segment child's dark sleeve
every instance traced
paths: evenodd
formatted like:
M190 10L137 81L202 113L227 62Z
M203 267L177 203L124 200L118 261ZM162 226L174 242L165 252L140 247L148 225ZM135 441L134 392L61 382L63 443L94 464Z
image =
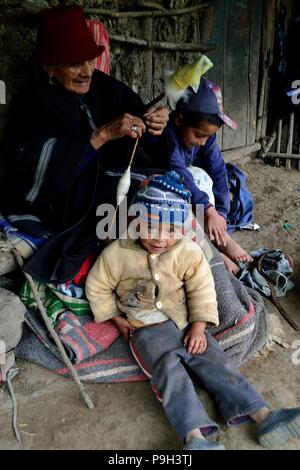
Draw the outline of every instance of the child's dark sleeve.
M226 219L230 208L230 201L227 174L225 163L223 157L216 141L216 135L209 138L205 146L201 147L198 153L196 160L194 161L194 165L198 166L205 170L211 178L213 182L213 191L215 199L215 206L217 211Z

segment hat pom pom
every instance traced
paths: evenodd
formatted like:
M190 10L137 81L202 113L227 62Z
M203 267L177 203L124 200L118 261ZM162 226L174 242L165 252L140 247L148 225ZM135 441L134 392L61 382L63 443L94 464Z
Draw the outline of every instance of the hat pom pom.
M173 170L168 172L167 172L165 176L169 176L167 177L171 178L177 182L177 183L182 184L183 184L184 178L177 173L177 172Z

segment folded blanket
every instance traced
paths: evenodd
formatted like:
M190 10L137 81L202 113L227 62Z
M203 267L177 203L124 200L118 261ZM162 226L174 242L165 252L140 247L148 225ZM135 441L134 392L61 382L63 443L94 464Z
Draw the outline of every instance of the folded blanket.
M99 353L108 349L113 342L120 336L120 332L112 321L107 321L100 323L96 323L91 314L86 316L78 317L70 312L65 312L60 316L55 329L59 336L64 346L71 361L75 363L78 363Z
M104 327L106 340L101 337L101 342L104 346L101 351L84 359L80 362L74 365L81 380L93 383L128 382L129 381L143 381L148 380L134 359L129 348L128 344L124 341L123 337L119 337L110 344L114 337L111 325L106 325L113 322L106 322ZM64 377L70 377L70 373L64 362L60 359L60 355L43 322L38 312L34 311L28 311L26 315L22 338L15 350L16 357L18 357L40 365ZM67 352L71 356L76 359L77 347L75 338L75 342L69 341ZM64 341L63 335L58 334L66 346L67 341ZM93 333L94 339L97 339L97 334ZM81 322L82 317L78 318ZM110 347L106 349L109 343ZM88 321L87 325L91 325Z

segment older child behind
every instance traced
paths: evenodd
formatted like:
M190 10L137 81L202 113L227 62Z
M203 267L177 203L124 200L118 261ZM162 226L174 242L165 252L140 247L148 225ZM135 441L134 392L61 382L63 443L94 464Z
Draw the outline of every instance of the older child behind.
M184 179L184 184L192 192L192 204L204 204L206 230L211 240L214 240L218 248L222 252L226 267L231 272L236 273L240 270L236 263L251 261L251 256L227 234L226 229L227 214L230 208L230 199L225 162L216 141L216 133L224 123L234 130L238 126L223 112L222 97L220 88L205 78L202 78L197 93L190 89L187 98L179 101L174 112L170 116L170 120L165 133L159 141L159 149L155 146L155 151L161 155L169 154L169 161L167 166L179 173ZM169 145L165 148L166 138Z
M191 241L181 237L182 225L190 210L190 193L180 182L180 176L173 171L163 176L152 177L137 193L134 202L143 204L145 211L140 218L140 236L138 240L128 239L115 241L102 252L89 274L86 283L86 294L96 321L113 320L126 340L130 339L133 355L146 374L151 378L151 386L162 404L167 417L184 442L184 450L223 450L224 446L215 442L208 442L206 438L218 432L219 426L209 418L199 399L187 370L191 372L214 398L225 421L230 426L237 425L243 422L254 421L259 424L257 434L260 443L266 447L277 446L285 442L290 438L300 436L300 409L283 409L272 411L247 380L239 372L211 335L206 330L206 325L218 325L218 313L213 278L208 264L200 247Z

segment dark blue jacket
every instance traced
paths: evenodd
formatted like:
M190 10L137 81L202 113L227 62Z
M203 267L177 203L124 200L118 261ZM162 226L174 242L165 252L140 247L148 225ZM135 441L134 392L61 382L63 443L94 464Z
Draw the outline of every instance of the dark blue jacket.
M204 204L205 209L211 206L207 194L199 189L194 182L193 177L187 168L190 165L196 166L203 169L211 178L213 182L213 191L215 198L215 206L217 211L226 218L230 208L230 201L227 174L225 163L220 150L216 141L216 135L210 136L204 146L196 146L191 149L187 149L182 142L175 126L170 122L167 127L166 131L169 144L170 165L172 170L177 171L184 179L184 183L191 192L193 204Z

